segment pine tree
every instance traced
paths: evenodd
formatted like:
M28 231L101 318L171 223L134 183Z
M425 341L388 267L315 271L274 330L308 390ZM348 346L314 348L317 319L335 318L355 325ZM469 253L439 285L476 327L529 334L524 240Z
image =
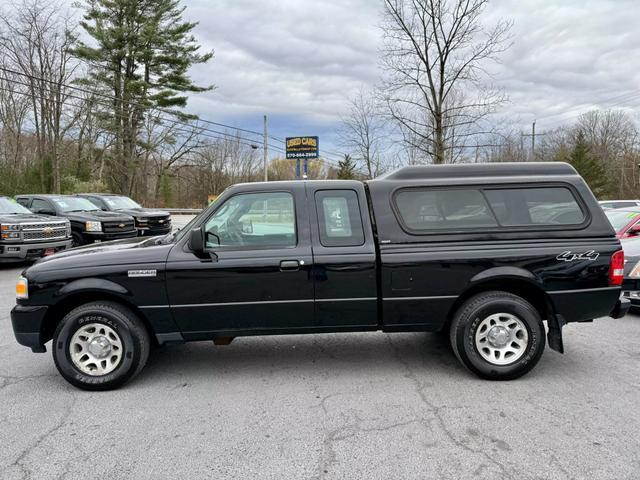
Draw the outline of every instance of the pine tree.
M107 126L114 138L111 172L115 188L124 193L132 193L136 176L136 159L139 153L141 128L149 109L156 108L168 109L171 114L183 119L189 118L179 110L187 104L186 93L205 91L213 87L201 87L194 84L187 73L192 65L207 62L214 53L199 53L200 47L191 32L197 24L183 21L182 17L185 7L180 6L180 0L86 0L84 18L80 25L93 40L91 44L79 41L74 50L75 55L89 64L92 68L82 83L113 97L112 106L105 114Z
M558 160L565 161L572 165L587 183L596 197L601 198L606 197L611 187L611 183L606 170L598 158L592 155L590 151L590 147L582 131L579 131L576 136L574 145L572 150L567 154L562 155Z
M356 166L349 154L344 154L344 160L338 162L339 169L337 173L337 179L355 179L355 170Z

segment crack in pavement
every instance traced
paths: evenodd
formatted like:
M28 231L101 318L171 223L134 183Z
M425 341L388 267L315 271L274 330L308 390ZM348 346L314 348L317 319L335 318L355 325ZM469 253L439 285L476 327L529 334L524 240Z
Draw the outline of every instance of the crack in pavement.
M75 394L72 394L72 400L70 405L65 409L63 414L58 422L44 433L38 436L35 442L20 453L18 457L13 462L7 466L7 468L16 467L20 470L24 478L28 479L31 478L31 472L23 463L24 459L32 452L36 449L46 440L65 426L67 421L71 415L72 411L76 404L77 398Z
M415 373L407 361L403 359L400 353L400 350L393 342L388 332L386 335L388 343L392 349L397 360L404 367L406 372L405 377L413 383L415 390L423 404L428 407L429 411L433 414L445 435L454 445L474 454L478 454L486 458L487 461L499 468L502 473L508 478L512 479L516 478L512 474L507 471L507 467L482 450L477 450L457 439L447 426L445 421L440 412L441 408L432 403L427 397L424 392L424 387L420 382Z
M387 425L377 427L365 428L360 427L363 420L354 414L355 422L342 426L325 433L325 437L323 441L323 453L319 462L317 475L313 478L319 479L324 478L329 472L331 466L337 463L336 454L334 447L334 443L351 438L361 433L380 432L388 431L396 428L418 423L423 425L424 419L418 418L397 422Z

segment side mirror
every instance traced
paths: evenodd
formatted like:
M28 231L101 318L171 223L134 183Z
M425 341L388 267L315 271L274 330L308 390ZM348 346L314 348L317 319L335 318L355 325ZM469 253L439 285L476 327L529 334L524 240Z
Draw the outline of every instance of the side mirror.
M636 236L640 234L640 224L636 224L631 227L630 228L627 233L630 235Z
M189 244L193 252L197 255L201 255L205 253L205 245L203 229L202 226L198 228L194 228L190 233L190 237Z
M51 210L44 209L37 212L36 213L43 215L51 216L55 216L56 214L56 212Z

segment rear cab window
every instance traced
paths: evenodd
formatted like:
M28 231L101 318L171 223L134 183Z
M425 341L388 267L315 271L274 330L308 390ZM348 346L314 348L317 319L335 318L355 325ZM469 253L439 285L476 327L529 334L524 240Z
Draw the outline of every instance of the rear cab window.
M322 190L316 192L315 197L316 209L318 218L320 242L324 247L351 246L361 246L365 243L364 230L357 193L353 190Z
M529 228L577 227L584 224L588 219L586 214L570 188L563 186L533 186L517 187L513 186L475 187L448 188L434 187L424 187L399 189L394 196L394 206L400 223L407 232L415 234L425 234L447 230L455 230Z

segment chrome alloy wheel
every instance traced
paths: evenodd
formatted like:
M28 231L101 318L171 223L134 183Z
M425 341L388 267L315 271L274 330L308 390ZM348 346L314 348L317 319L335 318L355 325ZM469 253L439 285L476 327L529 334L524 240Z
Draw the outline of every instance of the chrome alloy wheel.
M104 324L98 323L91 323L81 326L74 334L69 345L69 352L74 366L84 373L91 376L101 376L111 373L120 364L123 354L123 349L122 342L118 334L110 327Z
M481 322L476 330L475 337L475 343L477 350L484 359L490 363L496 365L508 365L517 361L525 353L528 343L529 334L525 325L518 317L511 314L505 313L497 313L487 317Z

